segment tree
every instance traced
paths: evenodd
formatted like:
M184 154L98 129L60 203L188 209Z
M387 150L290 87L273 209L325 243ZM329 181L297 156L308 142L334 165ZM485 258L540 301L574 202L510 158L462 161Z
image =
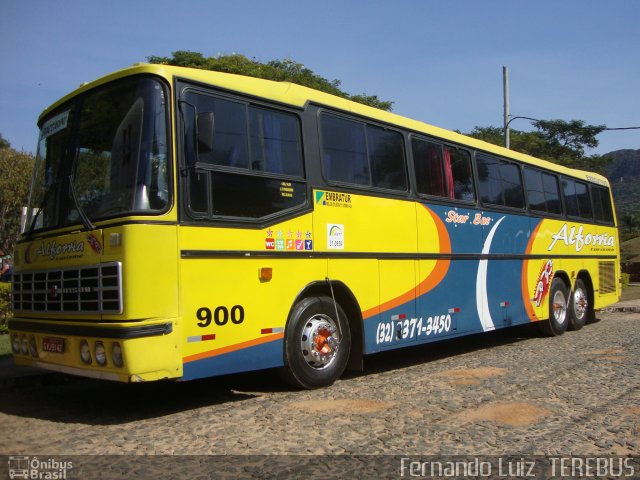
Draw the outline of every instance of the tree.
M262 63L255 59L250 59L240 54L212 57L205 57L202 53L180 50L172 53L172 57L147 56L149 63L189 67L242 75L276 81L286 81L309 87L363 104L388 111L392 110L393 102L380 100L377 96L364 94L352 95L340 90L340 80L329 80L315 73L304 65L290 59L278 60L273 60L266 63Z
M10 143L2 137L1 133L0 136L0 150L2 150L10 147Z
M34 163L34 158L31 154L14 150L7 141L0 136L0 172L3 172L0 176L0 248L6 252L13 251L19 232L22 207L27 206L30 182Z
M537 120L532 123L537 130L529 132L510 130L510 141L511 149L573 168L577 168L604 173L605 168L612 158L598 155L587 156L584 151L588 148L596 148L599 143L596 136L606 129L606 125L586 125L582 120L572 120L568 122L563 120ZM467 135L498 145L504 145L503 129L496 127L476 127Z

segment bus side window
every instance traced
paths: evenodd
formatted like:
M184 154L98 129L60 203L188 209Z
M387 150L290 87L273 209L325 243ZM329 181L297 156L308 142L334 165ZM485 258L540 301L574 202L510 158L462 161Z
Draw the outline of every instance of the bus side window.
M402 136L397 132L373 126L368 125L367 130L368 150L370 159L372 176L372 183L374 187L405 191L407 190L407 181L403 140Z
M445 171L444 173L442 146L436 143L413 138L412 145L413 158L418 192L422 194L444 197L448 197L446 186Z
M444 148L445 167L451 169L448 175L450 190L450 197L457 200L474 201L475 197L471 164L471 158L468 151L448 147Z
M330 115L323 114L321 118L322 140L322 161L324 174L328 180L364 185L370 185L369 165L367 160L365 126L361 123Z
M479 189L482 202L486 204L502 205L504 204L500 174L499 169L499 161L497 158L484 155L477 155L477 164L479 179Z
M592 185L591 190L594 207L595 219L599 222L611 224L613 223L613 217L612 206L609 191L607 188L599 187Z
M581 182L565 178L562 181L563 193L568 216L586 219L593 219L593 215L588 187L586 183Z
M562 205L560 201L558 184L556 176L528 167L524 167L524 173L528 202L532 211L542 212L556 214L562 214Z
M498 205L502 205L520 209L524 208L524 190L519 166L515 164L490 156L481 154L477 156L477 161L480 183L480 190L482 202Z

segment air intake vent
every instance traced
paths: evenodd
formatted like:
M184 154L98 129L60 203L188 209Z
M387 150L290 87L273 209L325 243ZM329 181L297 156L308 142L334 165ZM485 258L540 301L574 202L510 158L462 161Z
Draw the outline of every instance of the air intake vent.
M118 314L123 312L122 299L121 262L110 263L72 268L18 273L13 275L13 290L12 294L14 311L18 313L39 312L74 314Z
M616 291L615 264L614 262L599 262L599 294L608 294L612 293Z

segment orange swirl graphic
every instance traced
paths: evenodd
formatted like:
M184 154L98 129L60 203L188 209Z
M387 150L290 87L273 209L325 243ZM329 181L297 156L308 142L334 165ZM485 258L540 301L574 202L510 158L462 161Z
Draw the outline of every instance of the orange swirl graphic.
M390 310L399 306L416 298L416 294L419 296L423 295L437 286L445 277L450 266L450 259L438 259L434 268L416 287L401 295L377 306L364 311L362 313L365 320L372 317L377 314ZM422 205L431 216L436 226L439 244L438 254L451 254L451 242L446 227L438 215L426 206Z
M540 320L537 316L531 304L528 282L528 266L529 260L525 259L522 266L521 281L521 286L523 302L525 309L530 321L536 321ZM530 254L532 250L534 241L540 227L543 221L540 221L531 234L525 253L525 256Z

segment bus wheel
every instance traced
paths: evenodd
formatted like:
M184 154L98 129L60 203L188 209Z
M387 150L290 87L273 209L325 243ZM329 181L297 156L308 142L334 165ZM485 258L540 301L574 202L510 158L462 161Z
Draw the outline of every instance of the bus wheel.
M551 285L549 303L549 320L540 323L541 332L548 336L557 336L562 334L567 330L569 322L568 307L568 295L566 286L561 278L554 278Z
M285 334L285 367L281 370L281 375L285 381L297 387L308 389L318 388L330 385L341 376L347 364L350 351L350 333L346 315L341 307L328 297L310 297L302 300L294 306Z
M577 279L569 303L569 330L578 330L582 328L591 315L593 309L589 302L587 289L584 283L581 279Z

